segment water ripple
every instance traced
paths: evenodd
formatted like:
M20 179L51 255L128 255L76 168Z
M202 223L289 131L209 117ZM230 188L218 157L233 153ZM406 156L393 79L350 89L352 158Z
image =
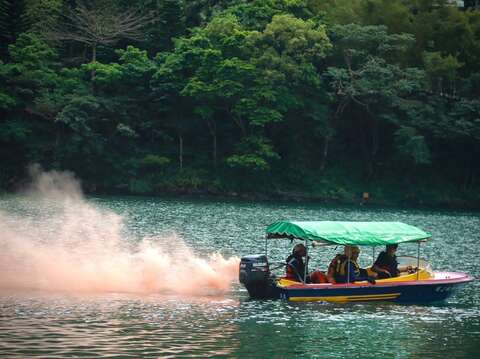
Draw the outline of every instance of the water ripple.
M432 305L400 305L392 303L357 303L349 304L313 303L289 303L282 301L249 301L246 291L236 283L225 296L134 295L118 293L102 294L80 294L44 292L0 292L0 355L19 358L30 357L62 358L67 357L190 357L279 358L294 357L317 358L445 358L469 358L476 357L480 348L480 283L476 281L445 303ZM279 219L316 220L368 220L401 221L416 225L432 233L434 239L422 247L422 255L429 258L434 268L467 272L479 279L480 273L477 245L480 239L480 221L478 213L339 207L312 205L267 204L236 202L173 200L126 198L93 198L92 202L123 215L126 221L125 238L130 241L171 232L179 234L199 256L218 251L227 256L262 252L265 244L263 234L265 226ZM0 199L1 207L33 219L52 215L51 211L40 212L26 200L19 198ZM324 268L335 252L334 248L324 248L312 253L313 264ZM274 248L270 246L270 258L281 261L290 250L290 242L278 242ZM416 245L401 245L398 252L416 255ZM372 261L372 253L364 248L360 257L364 264Z

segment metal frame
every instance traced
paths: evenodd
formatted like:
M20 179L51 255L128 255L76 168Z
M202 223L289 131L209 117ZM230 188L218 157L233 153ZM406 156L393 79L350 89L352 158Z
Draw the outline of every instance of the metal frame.
M350 282L349 283L350 271L350 258L352 253L350 249L349 254L349 256L347 256L347 277L346 286L348 286Z
M268 238L266 234L265 237L265 254L268 258Z
M304 276L302 282L304 284L306 284L306 279L308 271L308 248L307 241L305 238L304 243L306 250L305 262L304 271ZM416 280L419 280L420 246L422 242L426 242L426 240L421 240L417 241L417 245L418 243L417 250L417 276ZM346 287L349 283L350 271L350 256L347 259L347 276ZM314 246L322 246L333 245L325 242L314 241L311 243L315 243ZM268 258L268 237L266 234L265 239L265 254ZM372 246L372 256L373 264L375 261L375 250L376 246Z
M419 270L420 254L420 246L421 242L419 240L417 250L417 277L416 279L418 282L419 278Z
M304 244L306 251L305 259L304 270L303 284L306 284L306 280L308 271L308 252L307 239L306 241L305 239Z

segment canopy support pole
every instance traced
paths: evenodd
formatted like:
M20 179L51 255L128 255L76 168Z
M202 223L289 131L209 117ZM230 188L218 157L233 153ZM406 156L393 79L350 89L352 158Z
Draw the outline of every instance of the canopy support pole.
M350 260L351 250L350 253L349 257L348 255L347 258L347 279L346 284L348 287L349 282L350 272Z
M372 249L372 268L375 262L375 246L373 246Z
M305 264L304 268L304 272L303 283L305 284L306 282L308 270L308 261L309 263L308 256L308 249L307 242L305 239L305 243L304 243L306 251Z
M419 270L420 254L420 243L422 242L418 241L417 254L417 282L419 279L419 272L420 268Z

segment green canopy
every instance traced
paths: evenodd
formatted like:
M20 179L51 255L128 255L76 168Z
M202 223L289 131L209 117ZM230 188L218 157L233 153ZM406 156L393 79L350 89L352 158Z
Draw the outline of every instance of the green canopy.
M427 233L416 227L399 222L348 222L326 221L310 221L306 222L288 221L280 221L272 224L266 229L267 238L285 238L318 241L329 244L348 245L381 245L394 244L419 241L431 237L431 234Z

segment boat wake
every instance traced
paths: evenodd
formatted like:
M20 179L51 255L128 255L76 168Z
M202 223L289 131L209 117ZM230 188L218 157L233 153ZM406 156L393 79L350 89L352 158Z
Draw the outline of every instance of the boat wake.
M0 291L14 289L32 289L54 291L155 293L169 293L193 295L217 295L228 291L233 280L237 277L239 259L235 257L225 258L217 252L205 257L195 254L178 235L172 234L129 241L122 217L110 210L96 206L84 198L79 183L72 174L61 172L43 172L35 170L34 180L24 194L25 207L17 211L0 211Z

